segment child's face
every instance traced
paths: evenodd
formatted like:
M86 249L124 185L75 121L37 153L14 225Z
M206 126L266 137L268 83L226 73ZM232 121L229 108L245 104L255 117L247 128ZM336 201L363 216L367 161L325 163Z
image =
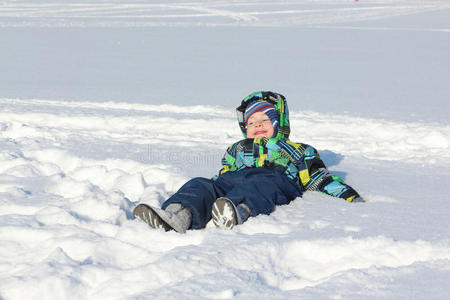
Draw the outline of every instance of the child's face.
M256 138L269 137L269 138L273 136L274 130L271 122L269 118L265 113L261 112L257 112L253 114L252 114L248 120L247 125L247 137L250 138Z

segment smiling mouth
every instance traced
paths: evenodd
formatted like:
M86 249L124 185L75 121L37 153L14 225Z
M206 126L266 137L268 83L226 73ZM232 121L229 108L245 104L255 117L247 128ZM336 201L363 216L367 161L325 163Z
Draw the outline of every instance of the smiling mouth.
M259 131L255 132L255 135L264 134L267 132L265 131Z

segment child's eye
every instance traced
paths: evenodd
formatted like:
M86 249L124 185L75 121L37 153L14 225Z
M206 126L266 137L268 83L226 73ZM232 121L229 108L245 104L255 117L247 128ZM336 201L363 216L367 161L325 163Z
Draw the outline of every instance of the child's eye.
M268 124L270 121L271 123L270 119L262 119L264 120L256 121L248 122L247 125L247 127L253 127L260 123L264 125Z

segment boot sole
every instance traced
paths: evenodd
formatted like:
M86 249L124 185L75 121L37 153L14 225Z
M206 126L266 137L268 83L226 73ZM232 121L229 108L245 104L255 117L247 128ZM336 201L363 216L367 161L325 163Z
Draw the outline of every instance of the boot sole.
M145 204L138 204L140 205L136 206L133 212L133 217L134 219L138 218L146 223L151 227L157 229L163 228L166 232L172 229L151 207Z
M224 229L231 229L238 224L237 213L234 205L229 199L225 198L218 198L214 203L212 209L212 220L215 226Z

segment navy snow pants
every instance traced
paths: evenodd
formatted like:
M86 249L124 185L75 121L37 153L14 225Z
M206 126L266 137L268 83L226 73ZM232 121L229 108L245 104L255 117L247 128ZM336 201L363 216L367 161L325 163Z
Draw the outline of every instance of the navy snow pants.
M236 206L244 202L251 210L252 216L256 216L259 214L269 214L274 210L276 205L280 205L287 204L294 199L302 195L302 190L299 185L278 171L262 167L260 168L249 168L234 172L227 172L220 176L215 180L198 177L192 179L182 186L176 193L163 203L162 208L165 209L170 203L179 203L191 210L193 216L191 229L203 229L211 218L211 212L212 206L215 200L220 197L225 197L231 200Z

